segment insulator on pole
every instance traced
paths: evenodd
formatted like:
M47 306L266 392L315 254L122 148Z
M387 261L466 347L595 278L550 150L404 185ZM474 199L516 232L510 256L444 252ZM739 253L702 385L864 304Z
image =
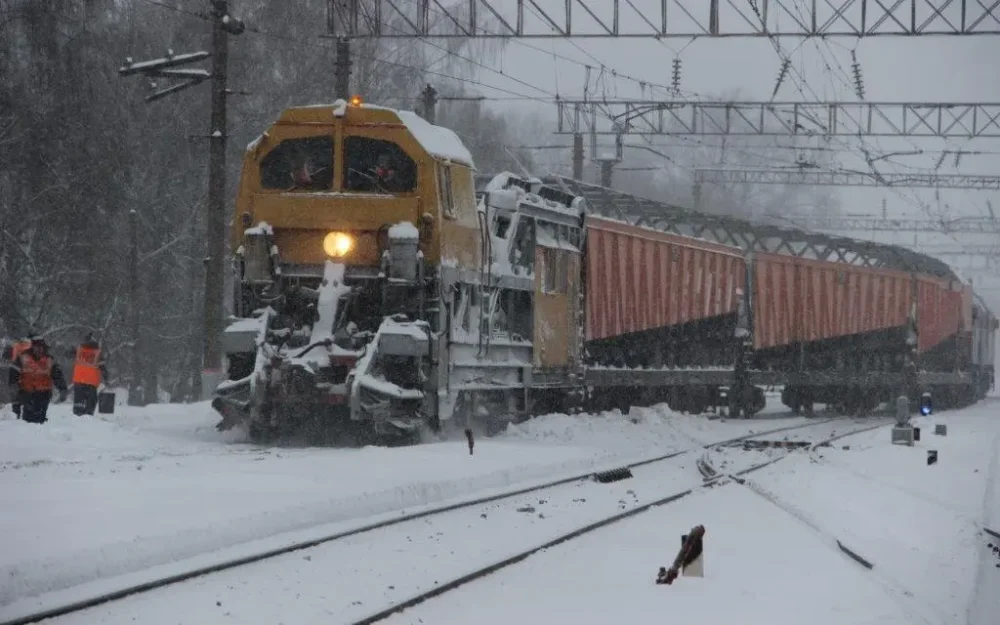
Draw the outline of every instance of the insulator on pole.
M788 73L790 68L791 60L787 57L782 60L782 62L772 95L772 99L776 96Z
M865 96L861 68L861 66L857 59L856 53L853 49L851 52L852 62L852 70L854 75L855 89L859 99L863 100Z
M679 57L675 57L672 62L673 69L672 78L672 88L675 93L680 93L682 59Z

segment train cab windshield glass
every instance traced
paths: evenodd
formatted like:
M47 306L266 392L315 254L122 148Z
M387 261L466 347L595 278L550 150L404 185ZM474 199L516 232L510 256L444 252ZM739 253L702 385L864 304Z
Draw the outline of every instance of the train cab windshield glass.
M332 189L333 175L333 139L329 137L306 138L285 140L267 154L261 162L260 169L261 186L265 189L273 189L287 191L328 191Z
M394 194L414 191L417 184L417 172L416 163L395 143L383 140L360 137L347 137L344 142L344 191L369 192Z

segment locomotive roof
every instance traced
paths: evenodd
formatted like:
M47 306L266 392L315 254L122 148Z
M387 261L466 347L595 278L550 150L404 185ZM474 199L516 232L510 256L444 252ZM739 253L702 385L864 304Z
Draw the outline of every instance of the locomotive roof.
M349 105L342 99L333 103L292 107L284 110L279 117L278 122L329 121L333 118L346 116L350 119L359 116L372 118L367 121L376 121L401 123L406 127L423 149L436 158L456 162L474 169L472 155L461 140L452 130L431 124L412 111L399 110L365 103L359 106Z
M903 247L808 231L796 228L753 222L735 217L705 213L663 202L651 200L561 176L550 176L543 179L548 184L564 184L573 192L585 198L590 209L596 213L683 235L709 239L743 248L859 265L911 271L957 281L961 280L948 265L940 260Z

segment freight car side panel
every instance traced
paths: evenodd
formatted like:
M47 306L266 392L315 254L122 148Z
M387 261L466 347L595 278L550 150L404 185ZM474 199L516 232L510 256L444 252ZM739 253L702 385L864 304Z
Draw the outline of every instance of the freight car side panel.
M774 348L801 342L813 342L904 326L907 321L911 298L911 276L904 272L868 268L774 254L758 253L755 258L754 307L754 345L756 349Z
M587 286L586 297L586 340L590 341L683 324L689 322L735 313L739 300L737 291L743 289L745 281L745 263L738 248L665 233L606 219L587 217L586 249Z
M962 330L965 319L964 286L959 283L952 283L947 280L921 275L918 279L918 300L917 304L918 326L918 352L922 353L930 350ZM971 326L971 310L969 314Z

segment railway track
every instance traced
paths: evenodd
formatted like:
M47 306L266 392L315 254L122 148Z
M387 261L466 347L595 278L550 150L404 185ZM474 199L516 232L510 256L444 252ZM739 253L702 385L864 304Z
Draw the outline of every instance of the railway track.
M527 487L402 515L392 519L369 524L346 531L204 566L195 567L180 573L156 577L84 598L4 617L0 625L20 625L75 613L141 593L164 588L198 577L230 570L271 559L296 551L370 534L377 539L377 532L410 521L430 518L465 509L516 498L528 494L539 494L593 478L594 470L581 474ZM557 539L448 583L435 587L429 594L421 595L361 620L357 623L370 623L438 594L515 563L542 549L574 538L657 505L662 505L692 492L692 487L680 492L603 519L589 525L561 535ZM783 427L699 445L678 451L638 459L622 464L620 468L630 470L669 461L697 451L704 451L715 447L797 430L840 428L840 424L857 424L848 417L836 417L815 420L805 424ZM879 427L884 423L880 419L878 425L869 427Z
M361 619L353 621L349 625L372 625L431 599L438 597L467 584L525 560L533 555L637 515L653 508L668 505L682 499L700 488L711 487L726 479L740 481L741 477L775 463L791 454L795 448L787 448L785 452L775 457L730 474L718 472L711 466L710 457L702 456L697 466L704 479L704 484L672 493L617 514L612 515L565 533L553 539L520 552L514 555L448 581ZM833 434L812 444L810 450L845 437L890 425L893 419L876 417L877 423L867 422L844 432ZM775 432L765 432L705 446L706 449L734 442L761 437ZM785 430L804 429L799 427Z

